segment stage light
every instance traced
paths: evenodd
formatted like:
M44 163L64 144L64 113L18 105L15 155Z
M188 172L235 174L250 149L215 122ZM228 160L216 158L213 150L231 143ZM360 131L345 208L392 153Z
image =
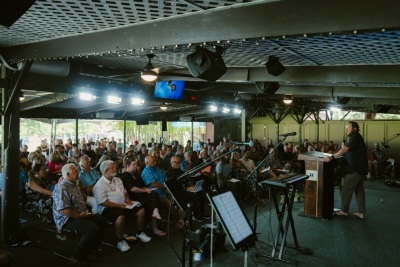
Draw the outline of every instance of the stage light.
M278 76L282 74L286 69L280 62L278 57L274 56L269 56L269 58L266 64L266 66L268 73L274 76Z
M222 112L226 114L230 112L230 109L227 107L223 107L222 110Z
M121 98L120 98L116 96L108 96L107 98L107 102L111 104L120 104L121 102Z
M160 105L160 109L163 111L167 110L167 105L164 103Z
M237 108L234 108L233 112L235 113L233 114L241 114L241 110Z
M135 105L143 105L144 104L144 100L139 98L132 98L132 104Z
M212 112L216 112L218 109L218 107L214 105L211 105L210 108L211 113Z
M157 74L153 71L154 67L151 62L151 59L154 58L155 55L153 54L146 54L147 59L148 57L148 62L147 64L141 73L141 78L146 81L150 81L149 82L153 81L157 79Z
M96 98L96 96L88 93L80 93L79 97L80 97L81 100L90 101L97 99Z

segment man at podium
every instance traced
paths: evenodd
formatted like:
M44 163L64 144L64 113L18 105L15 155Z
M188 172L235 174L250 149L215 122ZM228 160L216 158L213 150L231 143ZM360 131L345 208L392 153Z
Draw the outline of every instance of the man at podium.
M344 181L341 192L341 209L335 212L336 215L344 216L348 216L349 208L353 192L355 193L358 208L358 212L354 213L353 215L361 219L365 219L365 193L363 185L363 181L368 173L368 163L366 146L362 136L360 135L359 131L360 129L358 123L350 120L346 125L346 133L349 138L347 145L344 142L341 149L330 157L323 158L325 162L329 162L340 156L345 155L347 164L346 169L346 174L344 178Z

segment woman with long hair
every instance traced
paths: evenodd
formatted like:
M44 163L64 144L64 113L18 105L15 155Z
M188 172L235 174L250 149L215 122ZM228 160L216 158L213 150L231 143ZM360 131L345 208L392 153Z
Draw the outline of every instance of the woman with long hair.
M138 168L138 160L128 157L125 158L126 170L119 177L123 182L124 186L128 193L131 200L138 201L144 206L146 214L146 219L151 221L154 234L165 237L166 233L158 228L157 221L162 219L159 212L159 206L160 206L158 193L146 187L143 181L140 176L137 172Z
M50 184L47 178L47 167L43 164L34 164L31 170L28 174L28 182L25 189L26 193L26 201L25 208L27 211L35 213L40 215L44 215L47 222L51 222L52 208L53 204L52 191L48 188L50 188Z

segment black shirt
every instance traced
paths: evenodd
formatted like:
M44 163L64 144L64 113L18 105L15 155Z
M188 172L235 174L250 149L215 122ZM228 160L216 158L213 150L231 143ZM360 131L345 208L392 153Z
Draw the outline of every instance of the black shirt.
M367 175L368 171L368 163L366 146L362 136L358 132L350 136L349 141L347 145L349 149L346 154L347 168L345 173L351 173L356 172L361 175Z

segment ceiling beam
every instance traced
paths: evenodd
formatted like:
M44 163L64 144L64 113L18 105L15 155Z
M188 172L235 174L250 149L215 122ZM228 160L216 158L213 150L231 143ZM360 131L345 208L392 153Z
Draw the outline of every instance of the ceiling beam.
M39 42L2 48L0 51L8 62L12 62L29 59L70 57L81 54L90 54L124 50L166 46L172 46L179 44L210 42L220 40L229 40L246 38L267 37L328 33L328 32L359 31L383 28L395 28L400 26L400 6L397 0L387 0L383 2L376 0L367 1L363 0L339 0L328 2L318 0L286 0L282 1L255 2L254 4L239 5L202 11L133 25Z

